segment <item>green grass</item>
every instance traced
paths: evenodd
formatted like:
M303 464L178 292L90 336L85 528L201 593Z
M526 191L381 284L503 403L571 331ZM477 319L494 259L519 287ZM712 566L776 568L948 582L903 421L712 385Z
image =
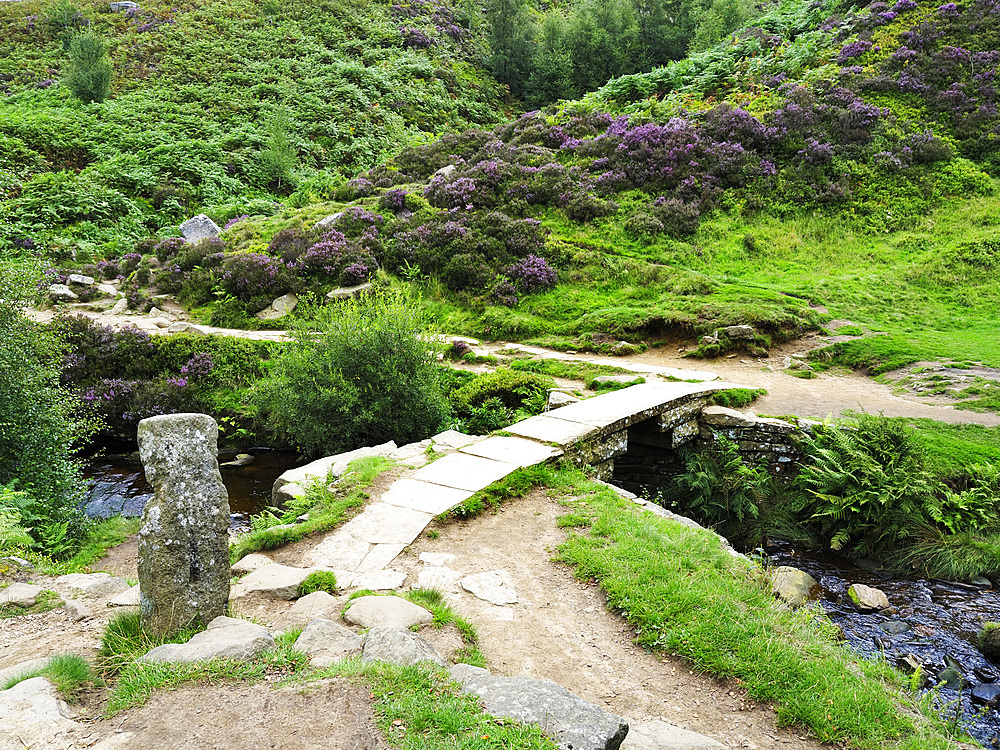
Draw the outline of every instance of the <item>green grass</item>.
M333 571L314 571L307 576L299 586L298 592L301 597L317 591L324 591L330 593L336 593L337 589L337 584L335 575Z
M743 408L749 405L758 398L767 394L767 390L762 388L751 389L743 388L734 388L716 392L710 399L712 403L720 406L738 409Z
M987 464L1000 465L1000 427L988 427L972 424L950 424L928 419L894 418L905 422L915 429L917 440L926 447L925 458L929 470L946 481L950 478L967 476L968 467L975 464Z
M63 602L58 593L51 590L44 590L39 593L34 604L28 607L23 607L11 604L0 605L0 620L29 615L40 614L52 610L61 606Z
M313 533L330 530L348 519L351 511L363 505L369 496L363 491L382 473L392 467L393 461L379 456L356 459L349 464L346 472L336 484L334 492L330 490L327 482L317 481L306 487L306 494L287 508L278 511L281 515L270 514L274 525L295 524L289 528L258 528L240 536L230 545L230 556L233 563L250 553L265 549L271 549L300 540ZM297 517L305 513L309 514L308 521L296 523Z
M484 489L477 492L471 497L437 517L438 522L460 519L466 520L477 516L489 510L496 510L505 501L522 496L530 489L551 476L552 468L540 464L535 466L519 469Z
M453 655L453 661L486 668L486 659L478 647L478 634L473 623L459 615L447 602L442 593L434 589L414 589L407 592L405 596L408 600L431 611L433 618L431 625L435 628L440 628L452 623L458 631L463 641L463 647Z
M489 750L495 748L508 748L520 750L556 750L556 744L542 734L540 728L490 716L484 713L477 697L460 693L445 671L430 664L402 667L385 664L362 664L359 660L350 659L324 670L292 678L292 684L306 684L316 680L341 677L363 684L374 696L373 703L379 729L392 746L404 750Z
M610 375L633 374L628 370L613 366L557 359L514 358L509 364L510 369L537 373L556 378L583 382L588 389L594 389L594 378L603 375ZM642 375L636 375L636 379L642 379Z
M196 625L162 638L153 638L142 629L140 612L131 610L114 615L106 624L99 641L97 667L106 678L112 676L131 666L138 657L156 646L166 643L185 643L203 627Z
M87 685L94 682L97 677L87 660L83 656L68 653L55 655L44 666L15 675L0 683L0 690L6 690L25 680L40 676L46 677L54 686L56 690L63 699L69 702L76 702Z

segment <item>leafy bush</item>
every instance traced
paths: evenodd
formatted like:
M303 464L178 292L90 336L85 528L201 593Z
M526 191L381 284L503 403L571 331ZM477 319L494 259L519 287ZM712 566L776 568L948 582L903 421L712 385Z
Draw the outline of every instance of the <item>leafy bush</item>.
M405 442L419 440L433 433L448 417L447 403L440 386L434 348L422 337L423 321L413 301L400 291L380 290L373 294L321 309L315 321L295 328L295 342L281 350L267 378L259 384L254 400L275 433L311 454L334 453L390 440Z
M73 38L69 48L70 62L66 81L67 85L75 96L84 102L103 102L110 93L112 74L112 67L104 42L93 33L81 33Z

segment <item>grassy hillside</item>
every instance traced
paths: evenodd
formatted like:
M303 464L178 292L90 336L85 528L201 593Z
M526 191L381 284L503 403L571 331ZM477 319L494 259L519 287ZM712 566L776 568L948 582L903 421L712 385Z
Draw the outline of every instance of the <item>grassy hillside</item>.
M106 1L30 0L0 4L0 171L0 253L40 248L57 258L79 250L98 259L130 252L136 242L205 209L222 222L240 214L271 214L279 198L295 205L331 194L338 182L394 154L407 144L423 142L445 131L496 122L502 117L502 90L474 64L482 58L479 40L448 7L421 3L268 1L143 2L141 10L112 14ZM69 69L69 39L86 30L107 42L114 73L110 98L102 102L82 103L63 84Z

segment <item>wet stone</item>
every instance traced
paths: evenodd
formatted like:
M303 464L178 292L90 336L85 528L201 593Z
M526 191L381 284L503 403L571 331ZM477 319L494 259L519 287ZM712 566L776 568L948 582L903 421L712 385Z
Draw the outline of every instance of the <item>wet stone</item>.
M994 708L1000 705L1000 684L992 683L985 683L974 686L971 692L971 699L974 704L986 706Z
M882 623L878 626L882 631L890 635L899 635L907 632L912 628L905 622L897 620L891 620Z

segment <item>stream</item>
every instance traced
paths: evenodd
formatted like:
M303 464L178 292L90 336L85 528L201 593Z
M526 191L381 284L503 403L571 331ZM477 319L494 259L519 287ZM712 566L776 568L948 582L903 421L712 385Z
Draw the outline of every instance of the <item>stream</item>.
M978 632L985 621L1000 621L1000 592L942 580L895 577L862 560L858 565L833 554L802 552L787 544L777 543L766 551L773 565L788 565L807 572L818 581L822 589L820 604L854 649L869 658L882 657L909 673L914 669L903 661L921 665L923 675L934 685L951 676L949 685L938 688L938 706L945 706L945 716L952 718L955 707L960 707L959 723L986 748L1000 747L1000 711L997 707L1000 694L1000 669L985 658L975 645ZM850 602L845 591L853 582L879 588L887 594L891 607L886 614L860 614ZM959 688L957 675L942 672L947 668L959 671L965 683ZM993 699L993 706L986 705L988 697Z
M271 504L271 488L280 474L300 463L297 454L291 451L281 451L264 448L253 448L246 450L253 460L241 466L225 465L237 459L235 452L220 452L219 457L221 475L228 491L231 514L230 530L234 533L248 529L250 517ZM96 518L104 518L115 515L133 517L141 515L144 505L152 496L152 489L147 482L137 455L133 454L112 454L93 458L87 464L84 474L90 486L84 508L87 515Z

